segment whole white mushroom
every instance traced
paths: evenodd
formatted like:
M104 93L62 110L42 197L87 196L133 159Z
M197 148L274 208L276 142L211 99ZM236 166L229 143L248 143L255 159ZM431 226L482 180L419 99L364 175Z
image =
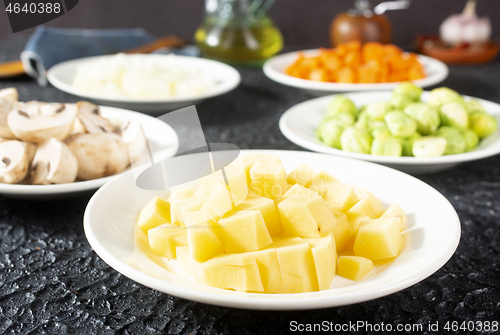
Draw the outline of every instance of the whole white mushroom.
M28 157L25 147L20 141L15 140L0 142L0 182L4 183L13 184L18 183L26 177L29 168Z

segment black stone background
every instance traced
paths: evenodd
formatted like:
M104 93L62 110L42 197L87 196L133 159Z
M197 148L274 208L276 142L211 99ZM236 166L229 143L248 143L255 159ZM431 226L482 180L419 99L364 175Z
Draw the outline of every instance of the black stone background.
M418 177L444 194L458 211L462 226L461 242L455 254L447 264L427 279L409 288L386 297L354 305L320 310L283 312L241 310L211 306L184 300L144 287L121 275L107 265L93 252L84 235L82 224L83 213L89 197L84 197L55 202L29 202L0 197L0 334L105 334L109 333L140 334L287 334L292 320L301 323L319 323L325 320L337 323L362 320L372 323L398 324L421 323L426 331L428 323L440 322L440 333L447 333L443 328L446 321L500 321L500 169L500 155L483 160L465 164L446 172ZM278 119L286 109L310 98L296 90L267 80L259 69L241 69L242 83L235 91L197 105L208 142L226 141L237 144L242 148L302 150L287 140L278 129ZM442 84L457 90L461 93L486 99L500 103L500 60L492 64L474 67L451 67L450 77ZM78 99L51 87L40 88L32 79L21 78L9 81L0 81L0 88L17 86L22 99L74 102ZM1 47L0 61L16 59L26 40L18 36L6 39Z

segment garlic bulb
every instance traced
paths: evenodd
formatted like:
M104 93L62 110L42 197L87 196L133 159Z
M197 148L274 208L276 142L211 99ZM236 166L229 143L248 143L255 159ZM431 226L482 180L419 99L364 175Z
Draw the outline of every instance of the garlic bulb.
M491 24L489 18L486 17L480 18L476 15L475 7L477 2L473 0L469 0L461 14L454 14L447 18L440 26L440 36L442 41L446 44L454 46L463 43L468 43L473 44L485 42L489 40L491 36Z

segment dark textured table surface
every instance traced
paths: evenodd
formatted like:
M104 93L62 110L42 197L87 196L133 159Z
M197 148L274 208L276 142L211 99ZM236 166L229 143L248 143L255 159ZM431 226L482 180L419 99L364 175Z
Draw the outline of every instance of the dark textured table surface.
M463 321L486 322L500 321L500 155L488 159L465 164L446 172L420 177L447 197L458 212L462 226L462 237L457 251L447 264L430 277L407 289L380 299L343 307L310 311L276 312L240 310L210 306L177 298L140 285L116 272L101 260L87 243L82 226L83 213L89 198L85 197L54 202L29 202L0 197L0 334L19 333L80 334L120 333L131 334L277 334L290 332L290 321L307 324L326 321L341 324L360 320L375 324L422 324L426 333L439 333L428 330L428 324L439 322L440 333L446 333L444 326L447 321L457 321L459 326ZM309 97L293 89L271 82L258 70L243 69L241 84L235 91L197 106L208 142L225 141L238 144L241 148L262 148L302 150L285 139L278 129L278 119L285 110ZM443 84L465 94L500 102L500 61L489 65L474 67L452 67L448 78ZM0 88L17 86L22 99L75 102L77 98L61 92L52 87L40 87L27 77L8 81L0 81ZM24 38L14 37L0 44L0 61L15 60L23 46ZM484 333L498 333L491 328Z

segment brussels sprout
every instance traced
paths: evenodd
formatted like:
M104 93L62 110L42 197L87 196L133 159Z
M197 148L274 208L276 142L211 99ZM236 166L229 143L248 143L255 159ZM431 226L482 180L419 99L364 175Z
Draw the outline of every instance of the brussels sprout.
M402 152L402 146L401 141L390 135L386 133L387 134L382 134L374 138L371 148L370 152L372 155L389 156L401 156Z
M467 108L469 113L470 113L478 111L482 112L486 112L486 110L481 104L478 100L474 99L469 100L471 101L466 102Z
M387 126L384 121L373 121L368 123L371 136L374 138L382 134L389 134L390 136L390 132Z
M354 125L354 127L360 129L368 130L370 129L369 122L370 124L370 120L366 113L363 112L358 115L358 118Z
M400 140L402 144L402 155L405 156L413 156L413 145L414 141L422 137L418 132L415 132L413 135L405 139L404 138L400 139Z
M319 137L323 142L329 146L339 149L341 148L340 137L342 133L346 126L342 124L337 120L330 120L321 123L317 129L317 133Z
M392 135L405 138L409 137L415 133L417 129L417 122L413 119L404 113L400 111L392 111L385 116L385 121L388 128Z
M328 119L329 120L335 120L341 124L345 126L350 126L354 125L355 121L355 117L351 114L349 113L343 112L335 115Z
M363 112L372 120L378 120L383 121L385 116L388 112L392 110L392 106L387 102L373 102L369 104L368 104L364 110Z
M357 109L353 102L343 95L336 95L329 105L327 111L327 116L331 116L335 115L339 113L346 113L350 114L355 117L357 113Z
M467 129L469 126L469 114L466 108L466 106L461 103L454 101L443 104L438 111L440 111L441 123L443 125L456 127L462 129Z
M414 102L414 101L407 96L398 94L399 95L393 95L389 101L390 104L394 109L403 110L405 107Z
M464 153L467 149L467 144L465 139L460 130L447 126L442 126L432 135L446 139L447 144L446 146L445 155L457 154Z
M394 95L399 95L406 96L410 99L415 102L420 100L421 92L422 94L423 89L417 86L410 82L404 82L400 84L393 90Z
M464 136L466 143L466 151L470 151L472 150L478 145L479 141L479 136L473 131L469 129L466 129L462 131L462 135Z
M409 105L404 109L404 113L414 119L417 123L417 131L423 135L428 135L432 133L437 130L440 124L440 117L438 111L434 108L424 103L414 103Z
M341 146L342 150L350 152L363 153L369 154L371 146L372 138L367 130L351 127L345 128L340 137Z
M427 104L435 108L439 108L442 104L453 101L457 101L465 103L462 97L455 91L451 89L444 87L443 87L432 90L430 93L427 102Z
M481 139L491 135L496 131L498 124L497 120L492 115L485 112L476 111L469 115L470 123L470 129L477 133Z
M429 136L425 136L415 140L413 143L412 152L415 157L434 157L441 156L445 153L447 146L447 141L445 138Z

